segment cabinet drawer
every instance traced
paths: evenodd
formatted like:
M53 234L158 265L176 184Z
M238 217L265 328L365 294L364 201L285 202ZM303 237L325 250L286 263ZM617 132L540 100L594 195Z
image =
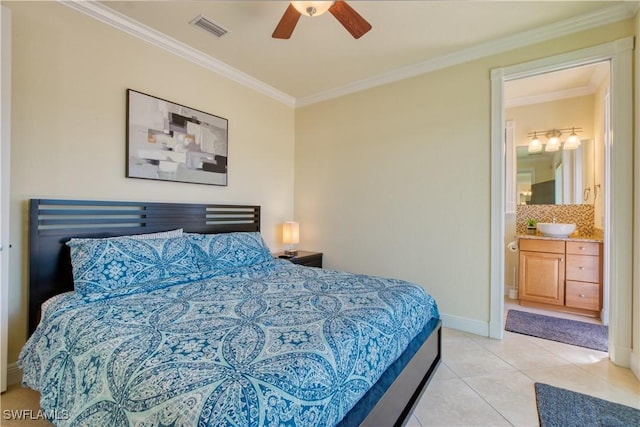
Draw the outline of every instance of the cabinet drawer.
M600 302L600 285L596 283L575 282L567 280L566 282L565 299L565 306L570 307L596 311L601 309Z
M595 242L585 242L568 241L566 244L566 254L589 255L600 256L600 244Z
M543 252L565 254L565 241L557 240L549 240L531 239L521 238L519 241L519 250L524 251Z
M566 279L570 280L586 282L591 282L600 283L600 266L599 257L586 255L569 255L566 256Z

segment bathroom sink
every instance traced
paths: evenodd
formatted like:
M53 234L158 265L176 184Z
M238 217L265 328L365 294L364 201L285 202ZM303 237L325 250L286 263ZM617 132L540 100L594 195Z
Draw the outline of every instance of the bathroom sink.
M575 231L576 227L576 224L558 223L537 223L537 228L544 236L565 238Z

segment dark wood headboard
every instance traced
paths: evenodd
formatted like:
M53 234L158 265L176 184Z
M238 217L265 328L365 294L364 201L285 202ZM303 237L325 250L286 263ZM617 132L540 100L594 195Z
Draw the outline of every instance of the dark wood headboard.
M157 232L181 228L186 232L207 233L240 232L251 232L260 231L260 206L175 203L77 200L31 199L29 211L29 335L34 331L39 321L41 304L53 296L73 289L73 282L69 248L64 244L72 238L94 238Z

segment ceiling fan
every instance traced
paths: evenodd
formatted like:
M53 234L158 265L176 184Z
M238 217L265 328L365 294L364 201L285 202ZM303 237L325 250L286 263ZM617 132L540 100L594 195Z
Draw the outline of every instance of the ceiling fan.
M336 1L291 1L274 31L271 37L282 39L289 39L301 15L305 15L311 17L318 16L328 11L337 19L354 38L358 39L369 31L373 27L350 6L344 1L338 0Z

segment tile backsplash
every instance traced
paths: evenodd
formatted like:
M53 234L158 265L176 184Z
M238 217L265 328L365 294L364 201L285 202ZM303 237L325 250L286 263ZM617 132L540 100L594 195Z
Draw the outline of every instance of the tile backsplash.
M576 234L583 236L593 236L598 231L594 229L594 205L583 204L581 205L520 205L516 206L516 234L525 234L527 229L527 223L528 219L532 218L539 222L553 222L554 217L556 222L561 223L576 223Z

